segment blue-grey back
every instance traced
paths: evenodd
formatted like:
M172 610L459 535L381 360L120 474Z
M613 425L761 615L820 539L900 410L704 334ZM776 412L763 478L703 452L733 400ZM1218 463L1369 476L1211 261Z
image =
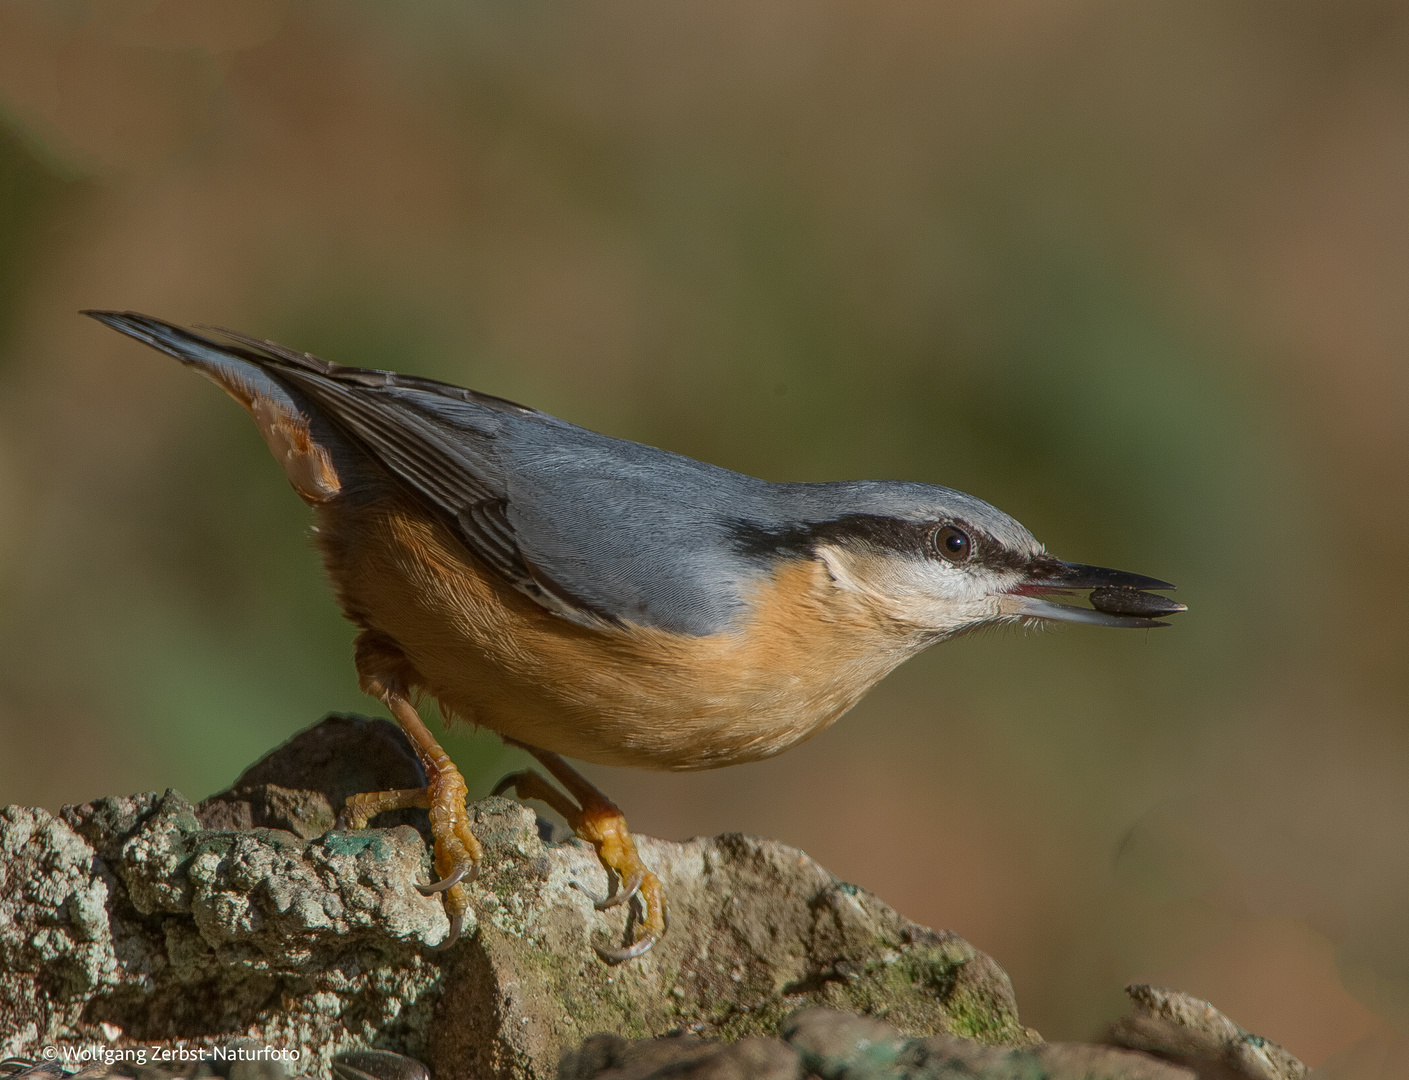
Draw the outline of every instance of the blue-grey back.
M807 527L857 517L891 518L916 523L958 518L980 525L1007 544L1036 546L1023 526L980 500L943 487L895 481L863 481L814 484L769 482L645 445L598 434L557 420L546 424L533 417L505 418L495 440L508 503L507 513L525 557L595 609L634 622L683 633L704 634L721 631L747 610L747 593L783 559L800 553L785 538L807 534ZM758 537L777 537L776 544L758 543Z

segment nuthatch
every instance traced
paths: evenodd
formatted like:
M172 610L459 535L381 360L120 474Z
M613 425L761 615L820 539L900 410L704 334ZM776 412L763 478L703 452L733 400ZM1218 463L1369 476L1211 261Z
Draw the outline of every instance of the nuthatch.
M1184 606L1138 590L1174 588L1154 578L1058 561L1017 521L977 498L946 488L911 482L770 483L634 442L604 436L509 401L425 378L342 366L226 330L210 337L140 314L94 311L87 314L196 368L247 408L298 494L315 509L317 542L343 610L360 629L354 656L361 688L385 703L415 745L429 777L426 789L362 794L349 799L342 823L357 829L381 811L414 806L430 810L438 882L422 891L442 891L454 941L469 903L463 884L482 854L466 818L466 783L410 704L421 693L435 698L444 716L489 728L536 757L573 798L531 770L508 777L498 788L549 803L595 848L615 887L601 908L638 898L644 909L633 940L626 948L597 950L610 962L640 956L666 931L662 884L640 859L621 811L561 758L662 770L705 769L768 758L826 729L896 665L934 643L984 625L1045 619L1144 629ZM1048 598L1093 589L1091 608Z

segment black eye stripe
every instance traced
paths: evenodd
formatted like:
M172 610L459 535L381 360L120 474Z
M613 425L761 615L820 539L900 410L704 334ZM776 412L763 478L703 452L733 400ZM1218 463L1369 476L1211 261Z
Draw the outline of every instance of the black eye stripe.
M802 522L770 528L748 521L736 520L727 523L736 551L752 558L810 557L819 543L860 544L910 555L954 561L950 555L941 556L935 541L938 531L947 527L956 528L968 538L970 547L963 564L994 570L1025 569L1031 561L1032 554L1008 549L980 528L959 519L912 521L877 515L854 514L820 522Z

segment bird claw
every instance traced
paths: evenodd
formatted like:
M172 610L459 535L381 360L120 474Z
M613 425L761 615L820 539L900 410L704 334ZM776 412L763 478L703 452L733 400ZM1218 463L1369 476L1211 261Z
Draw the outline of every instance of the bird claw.
M636 871L615 893L599 899L594 898L594 906L596 910L603 911L630 901L638 892L644 880L645 872L642 868Z
M463 929L464 911L457 910L452 912L446 911L450 924L448 935L439 943L429 948L434 952L444 952L451 948L458 940Z
M652 948L659 938L655 936L649 935L643 937L628 947L620 949L609 949L597 945L593 945L594 950L605 963L612 964L618 964L642 956Z
M523 772L509 773L499 781L490 792L491 797L496 796L502 796L508 791L515 788L517 782L527 774Z
M429 896L445 891L464 881L473 881L478 874L478 865L473 862L462 862L457 865L453 872L441 880L428 884L416 884L416 888L422 895Z
M571 882L571 886L584 894L593 904L595 910L602 911L618 906L631 900L638 892L644 880L644 871L638 870L617 890L604 896L596 894L578 881Z
M593 945L594 950L605 963L617 964L640 957L650 950L669 929L669 918L668 911L662 903L661 916L662 925L659 932L648 932L625 948L611 949Z
M569 881L569 886L585 895L593 904L595 910L603 910L599 905L610 899L610 894L605 896L596 893L580 882L576 880Z

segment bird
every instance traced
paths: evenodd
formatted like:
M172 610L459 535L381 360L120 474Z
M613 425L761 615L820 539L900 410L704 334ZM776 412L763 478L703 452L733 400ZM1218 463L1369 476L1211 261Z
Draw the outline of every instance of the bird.
M609 965L640 957L667 932L666 890L638 852L622 810L565 760L670 771L709 769L769 758L827 729L894 667L937 642L989 625L1067 621L1119 628L1151 628L1185 606L1155 593L1175 588L1157 578L1057 559L1017 520L971 494L912 481L772 482L588 429L505 399L415 375L344 366L234 331L177 324L133 312L92 310L83 313L182 362L215 382L249 412L296 493L314 509L314 536L341 609L358 629L353 660L362 690L384 703L409 738L427 773L427 788L353 795L338 824L356 830L384 811L417 806L429 810L436 881L416 887L442 896L450 927L439 948L453 945L464 923L482 850L468 823L466 781L416 711L419 700L433 698L445 719L486 727L533 756L560 786L533 769L511 774L494 789L547 803L596 851L610 885L596 907L630 906L621 947L593 946Z

